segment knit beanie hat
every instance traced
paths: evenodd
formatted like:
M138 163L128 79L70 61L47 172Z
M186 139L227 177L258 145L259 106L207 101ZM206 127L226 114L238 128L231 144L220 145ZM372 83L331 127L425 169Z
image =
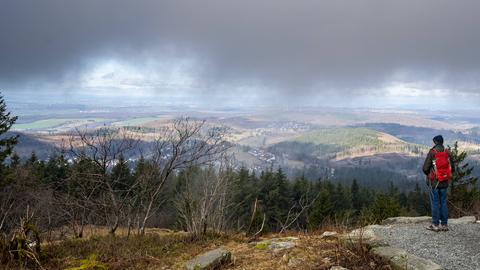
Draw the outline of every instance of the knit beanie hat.
M437 135L439 136L436 136L433 138L433 142L437 145L443 145L444 139L442 135Z

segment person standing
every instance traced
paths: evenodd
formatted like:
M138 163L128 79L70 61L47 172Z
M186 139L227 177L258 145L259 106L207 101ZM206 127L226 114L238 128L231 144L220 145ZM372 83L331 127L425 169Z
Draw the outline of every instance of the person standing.
M429 188L429 194L431 206L432 218L432 223L426 228L435 232L442 231L448 231L448 218L447 195L447 191L449 183L452 179L452 173L454 172L455 168L453 161L447 149L443 146L444 140L442 136L438 135L433 138L433 143L434 145L430 150L425 160L423 167L423 171L427 177L426 181Z

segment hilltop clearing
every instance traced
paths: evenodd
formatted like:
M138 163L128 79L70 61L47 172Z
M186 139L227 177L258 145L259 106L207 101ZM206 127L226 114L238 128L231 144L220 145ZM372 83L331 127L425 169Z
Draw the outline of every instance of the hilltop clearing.
M308 234L289 234L295 237L268 235L254 242L249 242L247 238L240 235L234 236L207 236L201 239L193 239L187 233L155 229L150 229L145 237L133 235L129 237L122 235L114 237L103 234L95 234L86 239L73 239L49 244L44 247L45 255L47 259L43 266L49 269L62 269L68 267L78 267L87 261L99 266L103 265L109 269L183 269L186 262L198 255L222 246L232 253L232 261L222 269L319 269L329 269L334 266L342 266L351 269L381 269L386 264L377 258L365 253L359 247L349 248L344 246L334 238L328 239L322 237L320 232ZM290 241L293 244L283 247L269 245L277 242Z

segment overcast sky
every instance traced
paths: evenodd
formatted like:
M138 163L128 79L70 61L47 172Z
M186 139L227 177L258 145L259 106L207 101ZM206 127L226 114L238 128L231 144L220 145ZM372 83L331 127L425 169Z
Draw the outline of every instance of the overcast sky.
M235 1L127 0L0 0L0 88L5 95L13 94L24 95L26 99L35 99L35 93L49 93L61 95L68 93L97 96L123 95L137 98L146 97L191 98L203 104L223 102L234 104L244 102L276 104L297 103L345 103L375 106L381 103L396 106L447 104L452 107L475 106L480 103L480 1L407 0L391 1L248 0ZM450 102L455 98L462 102Z

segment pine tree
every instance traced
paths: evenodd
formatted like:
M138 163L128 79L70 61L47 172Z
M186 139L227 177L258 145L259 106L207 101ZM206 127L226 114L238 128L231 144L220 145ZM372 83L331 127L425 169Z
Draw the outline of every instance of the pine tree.
M449 200L453 205L453 209L451 208L452 215L462 215L472 210L475 204L480 202L480 193L477 184L478 178L472 175L474 167L464 160L469 156L465 151L460 151L456 141L453 147L448 147L450 155L453 161L455 168L455 172L452 176L452 180L450 186L450 196Z
M421 216L428 215L430 210L429 200L428 202L427 194L421 190L419 183L416 183L414 191L410 192L408 196L409 208L415 212L417 214Z
M303 174L295 179L292 186L291 193L292 202L295 206L294 211L298 212L302 212L298 218L296 222L297 226L301 228L306 228L308 221L308 216L311 210L311 205L316 198L317 193L315 192L313 184L311 181L307 180L304 174ZM302 209L305 205L309 205L309 207Z
M394 182L389 182L388 195L389 196L392 198L398 199L399 194L398 189L393 183Z
M119 159L115 165L112 169L111 177L114 189L125 191L129 189L133 181L128 164L123 155L120 155Z
M294 201L298 201L303 198L301 197L308 196L309 196L311 192L310 187L309 181L306 179L304 174L302 174L302 175L294 180L292 187L292 198Z
M69 176L69 170L70 168L68 163L65 159L63 155L58 156L54 156L50 157L48 161L45 165L44 171L43 182L47 184L47 185L55 190L60 191L65 191L65 181ZM13 156L12 159L13 161Z
M400 205L403 208L407 208L405 209L409 210L408 198L406 194L404 193L406 192L401 192L398 196L398 201Z
M145 172L147 168L148 164L143 155L142 154L136 163L133 172L133 176L135 179L139 179Z
M309 217L309 226L311 229L315 229L322 225L328 218L330 218L334 211L335 207L332 201L331 195L327 189L323 189L320 193L311 210Z
M279 168L275 174L274 178L276 186L275 186L278 190L279 195L278 206L282 209L287 209L290 204L290 183L287 178L285 174L281 168Z
M267 224L270 230L278 230L282 222L284 222L289 209L290 202L289 191L289 184L283 171L280 168L274 173L270 170L262 172L260 178L260 189L259 198L262 208L266 214L267 220L266 224Z
M247 168L242 167L236 175L236 179L232 187L232 202L235 207L234 209L236 218L237 216L238 226L246 228L251 220L252 210L255 200L258 196L256 179L254 173L250 174Z
M277 224L274 228L279 229L280 222L285 222L286 217L289 209L291 207L290 194L289 184L288 180L286 176L280 167L274 175L274 185L272 188L272 197L270 198L274 200L273 206L274 204L274 209L273 218Z
M12 169L16 168L20 165L21 161L19 155L15 152L14 151L11 157L11 161L9 165L10 168Z
M8 112L4 98L0 94L0 167L3 167L4 162L7 157L11 155L13 148L16 144L18 139L18 135L6 136L5 135L11 128L16 121L18 117L16 116L12 116L10 112Z
M371 210L375 219L376 222L379 222L385 219L390 217L394 217L399 215L401 211L401 207L396 199L388 195L383 194L379 194L376 198L372 206L371 205Z
M34 165L38 160L38 158L35 152L36 151L32 151L30 156L27 161L27 164L30 165Z
M368 206L372 205L375 200L376 196L376 194L375 190L370 189L366 187L362 187L360 190L360 199L362 206L362 208L368 207Z
M360 192L358 184L356 179L354 179L352 184L351 187L351 199L352 207L357 213L361 210L362 206L362 202L360 196Z
M350 197L344 189L342 185L338 182L332 195L332 197L336 214L341 214L345 211L351 208L350 205Z

